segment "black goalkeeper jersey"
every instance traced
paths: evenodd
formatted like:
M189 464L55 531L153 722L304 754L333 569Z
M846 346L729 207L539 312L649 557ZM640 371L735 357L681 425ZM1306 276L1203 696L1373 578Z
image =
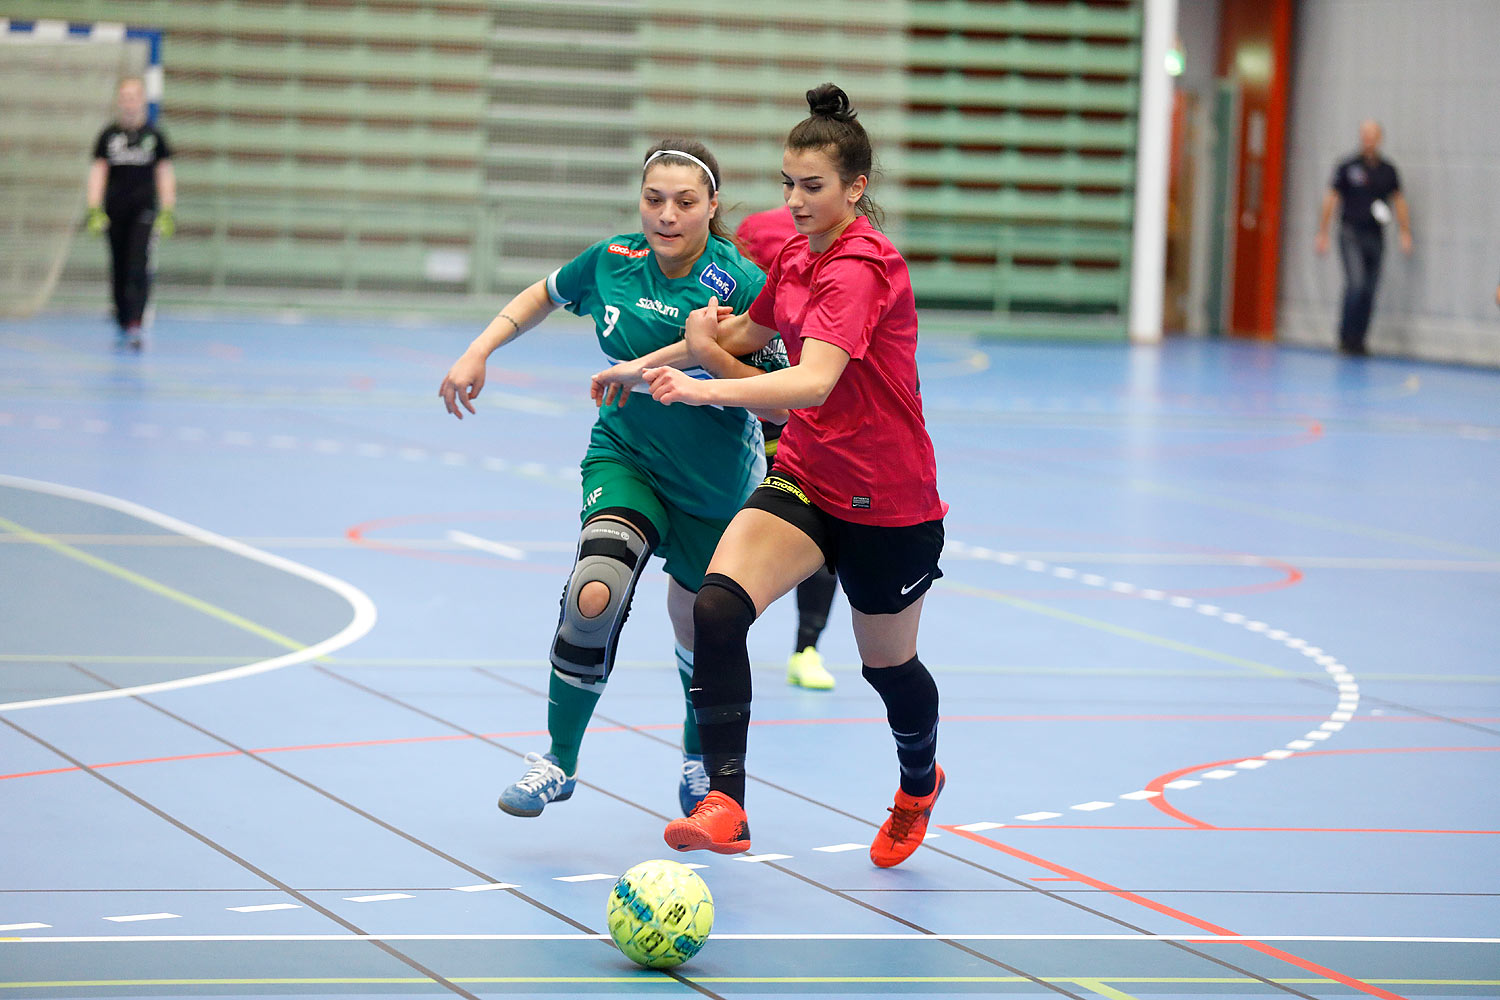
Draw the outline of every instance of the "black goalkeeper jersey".
M155 126L147 124L135 129L127 129L112 123L99 134L94 151L95 158L106 160L109 164L104 201L105 211L112 215L139 209L156 207L158 196L155 177L156 164L172 155L170 146L164 133Z

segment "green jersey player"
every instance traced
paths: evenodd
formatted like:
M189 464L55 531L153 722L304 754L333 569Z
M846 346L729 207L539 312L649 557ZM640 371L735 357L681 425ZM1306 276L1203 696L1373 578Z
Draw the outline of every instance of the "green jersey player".
M661 556L669 579L667 601L686 706L679 799L686 815L709 790L690 699L686 700L693 666L692 603L721 534L766 470L760 422L743 408L667 407L644 392L603 393L595 389L600 408L582 464L582 528L550 655L548 728L552 746L546 754L527 753L528 771L500 794L500 809L517 816L537 816L547 804L573 795L581 739L606 684L636 582L651 555ZM787 366L780 343L743 359L720 352L699 362L688 349L682 334L689 313L717 298L726 314L745 312L761 290L765 276L737 250L718 218L718 164L704 145L673 139L649 149L644 162L640 206L642 231L601 241L512 299L451 368L438 391L450 413L461 419L483 387L487 357L560 307L593 320L599 345L610 365L651 356L653 363L671 363L697 378L738 378ZM785 412L762 415L784 420Z

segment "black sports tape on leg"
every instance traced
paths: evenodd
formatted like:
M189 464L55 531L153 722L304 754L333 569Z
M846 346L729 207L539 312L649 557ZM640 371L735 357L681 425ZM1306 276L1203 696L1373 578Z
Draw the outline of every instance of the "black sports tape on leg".
M939 699L936 683L919 658L915 656L905 663L887 668L862 667L862 674L881 697L887 708L887 716L896 745L903 791L910 795L919 796L930 794L935 786L936 776L935 762Z
M711 789L728 795L743 805L745 793L745 760L751 700L751 677L747 646L748 631L756 616L753 601L736 581L719 573L706 575L694 603L695 647L692 698Z

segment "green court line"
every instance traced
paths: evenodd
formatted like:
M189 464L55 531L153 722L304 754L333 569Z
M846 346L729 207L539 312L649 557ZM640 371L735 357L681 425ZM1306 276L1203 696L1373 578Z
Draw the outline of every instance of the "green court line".
M174 655L151 656L145 655L54 654L0 654L0 662L127 664L219 665L224 664L243 664L247 658L243 656Z
M1233 656L1137 630L1124 627L991 590L955 583L945 579L937 581L935 586L972 596L987 598L1025 610L1122 637L1212 660L1250 669L1271 677L1288 678L1296 676L1292 672L1268 664Z
M1211 670L1144 668L975 665L944 664L934 668L944 674L1027 676L1150 678L1223 678L1222 671ZM55 663L212 665L244 663L244 656L168 655L159 656L115 654L0 653L0 663ZM329 655L319 661L345 668L377 667L453 669L493 668L539 668L548 665L545 659L512 659L370 658ZM1379 681L1415 683L1500 685L1500 675L1391 673L1360 670L1359 679L1368 682ZM1327 681L1326 672L1283 670L1263 675L1268 680L1294 679ZM660 660L642 661L621 659L615 665L634 670L676 670L675 665ZM853 670L851 665L830 664L831 671ZM777 664L758 664L758 669L783 669Z
M1144 492L1219 508L1239 513L1260 516L1308 527L1313 527L1356 536L1423 547L1465 556L1494 559L1500 556L1493 550L1450 542L1421 535L1378 528L1331 517L1286 510L1282 508L1238 500L1146 480L1135 480L1130 484Z
M1184 668L1084 667L978 665L942 664L934 669L946 674L971 674L1153 678L1222 678L1222 671ZM197 655L157 656L110 654L0 653L0 662L216 665L243 663L244 657ZM547 659L399 658L344 657L330 654L323 662L342 667L400 667L446 669L499 668L540 668L548 665ZM1500 684L1500 675L1391 673L1360 670L1359 677L1365 681ZM661 660L638 661L621 659L616 661L617 666L633 669L676 670L675 665ZM1266 679L1299 679L1327 681L1326 672L1287 670ZM758 664L763 669L783 669L778 664ZM830 668L837 673L841 666L835 662Z
M293 651L305 649L306 645L234 613L102 558L98 557L0 516L0 527L64 556L214 618Z

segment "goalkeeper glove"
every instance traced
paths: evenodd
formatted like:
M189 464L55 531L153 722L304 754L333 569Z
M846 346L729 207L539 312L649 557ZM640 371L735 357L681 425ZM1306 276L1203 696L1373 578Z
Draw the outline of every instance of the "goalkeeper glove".
M101 207L96 206L88 209L86 221L86 226L89 233L96 236L103 234L108 227L108 216Z
M155 231L163 238L171 238L175 232L175 214L173 208L162 208L159 212L155 224Z

